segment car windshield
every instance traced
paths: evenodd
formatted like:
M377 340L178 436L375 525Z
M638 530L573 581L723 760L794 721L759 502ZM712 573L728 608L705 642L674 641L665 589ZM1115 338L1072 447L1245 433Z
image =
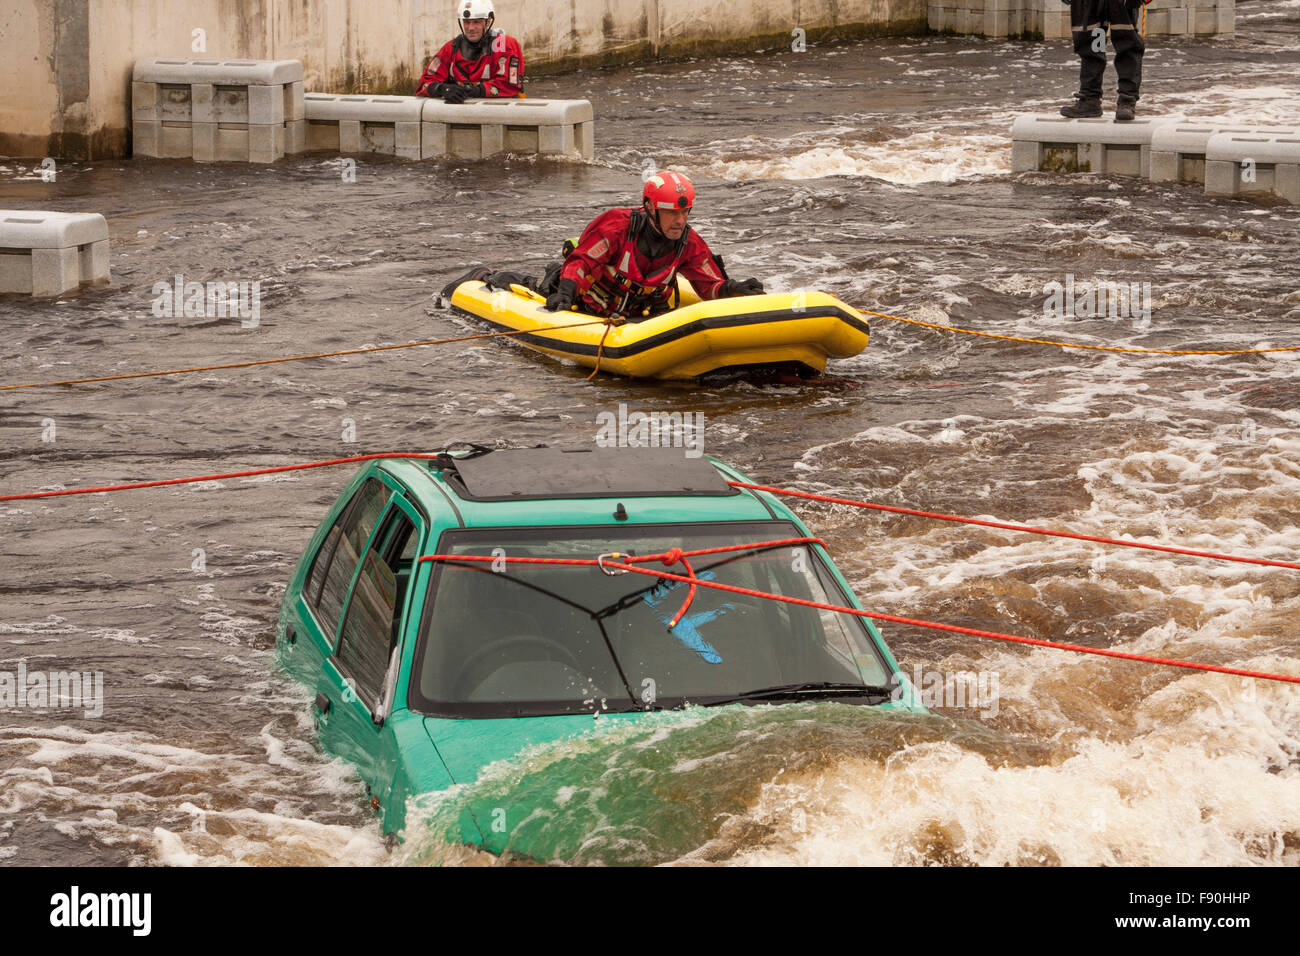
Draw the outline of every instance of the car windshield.
M596 567L498 562L467 565L439 560L432 576L408 697L411 709L437 716L490 717L656 709L748 699L793 699L813 692L876 703L890 673L862 618L700 586L676 627L667 626L686 600L688 585L636 573L609 575ZM802 537L798 529L786 521L718 524L579 528L495 529L446 532L438 553L506 558L593 558L606 553L658 554L677 546L685 551ZM847 598L812 545L784 546L689 558L699 579L844 606ZM683 574L680 563L668 569L658 562L645 566Z

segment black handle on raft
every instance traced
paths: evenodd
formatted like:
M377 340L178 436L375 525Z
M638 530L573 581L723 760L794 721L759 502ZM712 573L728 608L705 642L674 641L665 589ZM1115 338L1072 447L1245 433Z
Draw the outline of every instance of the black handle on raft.
M331 707L331 702L327 695L322 692L316 696L314 704L316 709L320 711L322 715L327 715Z

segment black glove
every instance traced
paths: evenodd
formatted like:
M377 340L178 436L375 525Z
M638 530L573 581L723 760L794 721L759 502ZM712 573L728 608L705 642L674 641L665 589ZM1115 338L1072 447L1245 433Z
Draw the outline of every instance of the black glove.
M761 282L755 278L750 278L743 280L726 279L720 288L719 297L726 297L756 295L766 294Z
M561 279L556 292L547 298L545 308L550 311L568 311L574 303L577 287L573 279Z
M480 83L471 85L445 84L447 88L443 94L444 102L452 104L462 104L469 98L476 97L483 98L486 94L484 85Z

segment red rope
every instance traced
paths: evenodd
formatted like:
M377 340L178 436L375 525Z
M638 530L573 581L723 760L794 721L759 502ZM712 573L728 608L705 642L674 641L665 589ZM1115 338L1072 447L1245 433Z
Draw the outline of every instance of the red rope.
M677 613L667 625L670 630L678 624L694 599L696 582L706 583L698 579L686 558L695 556L745 551L803 544L817 544L825 548L825 542L818 538L810 537L801 537L685 551L675 547L665 552L641 556L623 556L629 564L660 561L667 567L679 562L686 567L689 577L670 577L688 582L689 587L686 599ZM457 555L429 555L420 558L420 561L445 561L494 562L498 560L524 564L546 564L550 565L611 567L617 569L627 570L628 566L614 560L582 559Z
M131 490L154 487L273 474L381 459L402 458L429 459L439 457L435 454L423 453L377 453L373 454L283 466L218 474L95 487L33 492L0 496L0 501L8 501Z
M490 562L498 560L514 563L545 564L572 566L599 566L628 571L744 595L908 625L1016 643L1154 664L1268 680L1300 684L1300 676L1283 675L1125 652L1025 637L886 614L802 599L696 578L693 574L689 577L609 560L602 564L594 559L536 558L524 557L452 555L436 554L421 557L419 561L454 562ZM803 538L735 546L682 553L695 555L804 542L823 544L819 539ZM659 555L642 556L628 559L640 562L662 559L673 552Z
M1191 556L1300 570L1300 564L1261 558L1241 557L1218 553L1088 535L1078 533L922 511L861 501L737 481L727 481L732 486L782 495L914 516L1036 534L1053 536Z

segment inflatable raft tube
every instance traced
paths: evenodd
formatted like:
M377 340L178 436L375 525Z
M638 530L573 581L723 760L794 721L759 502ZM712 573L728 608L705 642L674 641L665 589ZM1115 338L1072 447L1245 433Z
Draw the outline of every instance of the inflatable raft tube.
M851 357L863 351L868 343L868 325L864 316L832 295L816 291L751 296L701 301L685 279L679 279L682 306L661 316L611 327L580 312L555 313L544 309L545 298L518 284L508 291L489 289L482 281L470 280L457 285L450 298L452 310L481 319L497 329L523 332L512 338L531 349L594 369L614 373L638 378L693 379L722 370L757 372L767 369L793 369L804 375L822 374L829 358ZM555 326L579 323L589 317L592 323L578 328L551 329Z

